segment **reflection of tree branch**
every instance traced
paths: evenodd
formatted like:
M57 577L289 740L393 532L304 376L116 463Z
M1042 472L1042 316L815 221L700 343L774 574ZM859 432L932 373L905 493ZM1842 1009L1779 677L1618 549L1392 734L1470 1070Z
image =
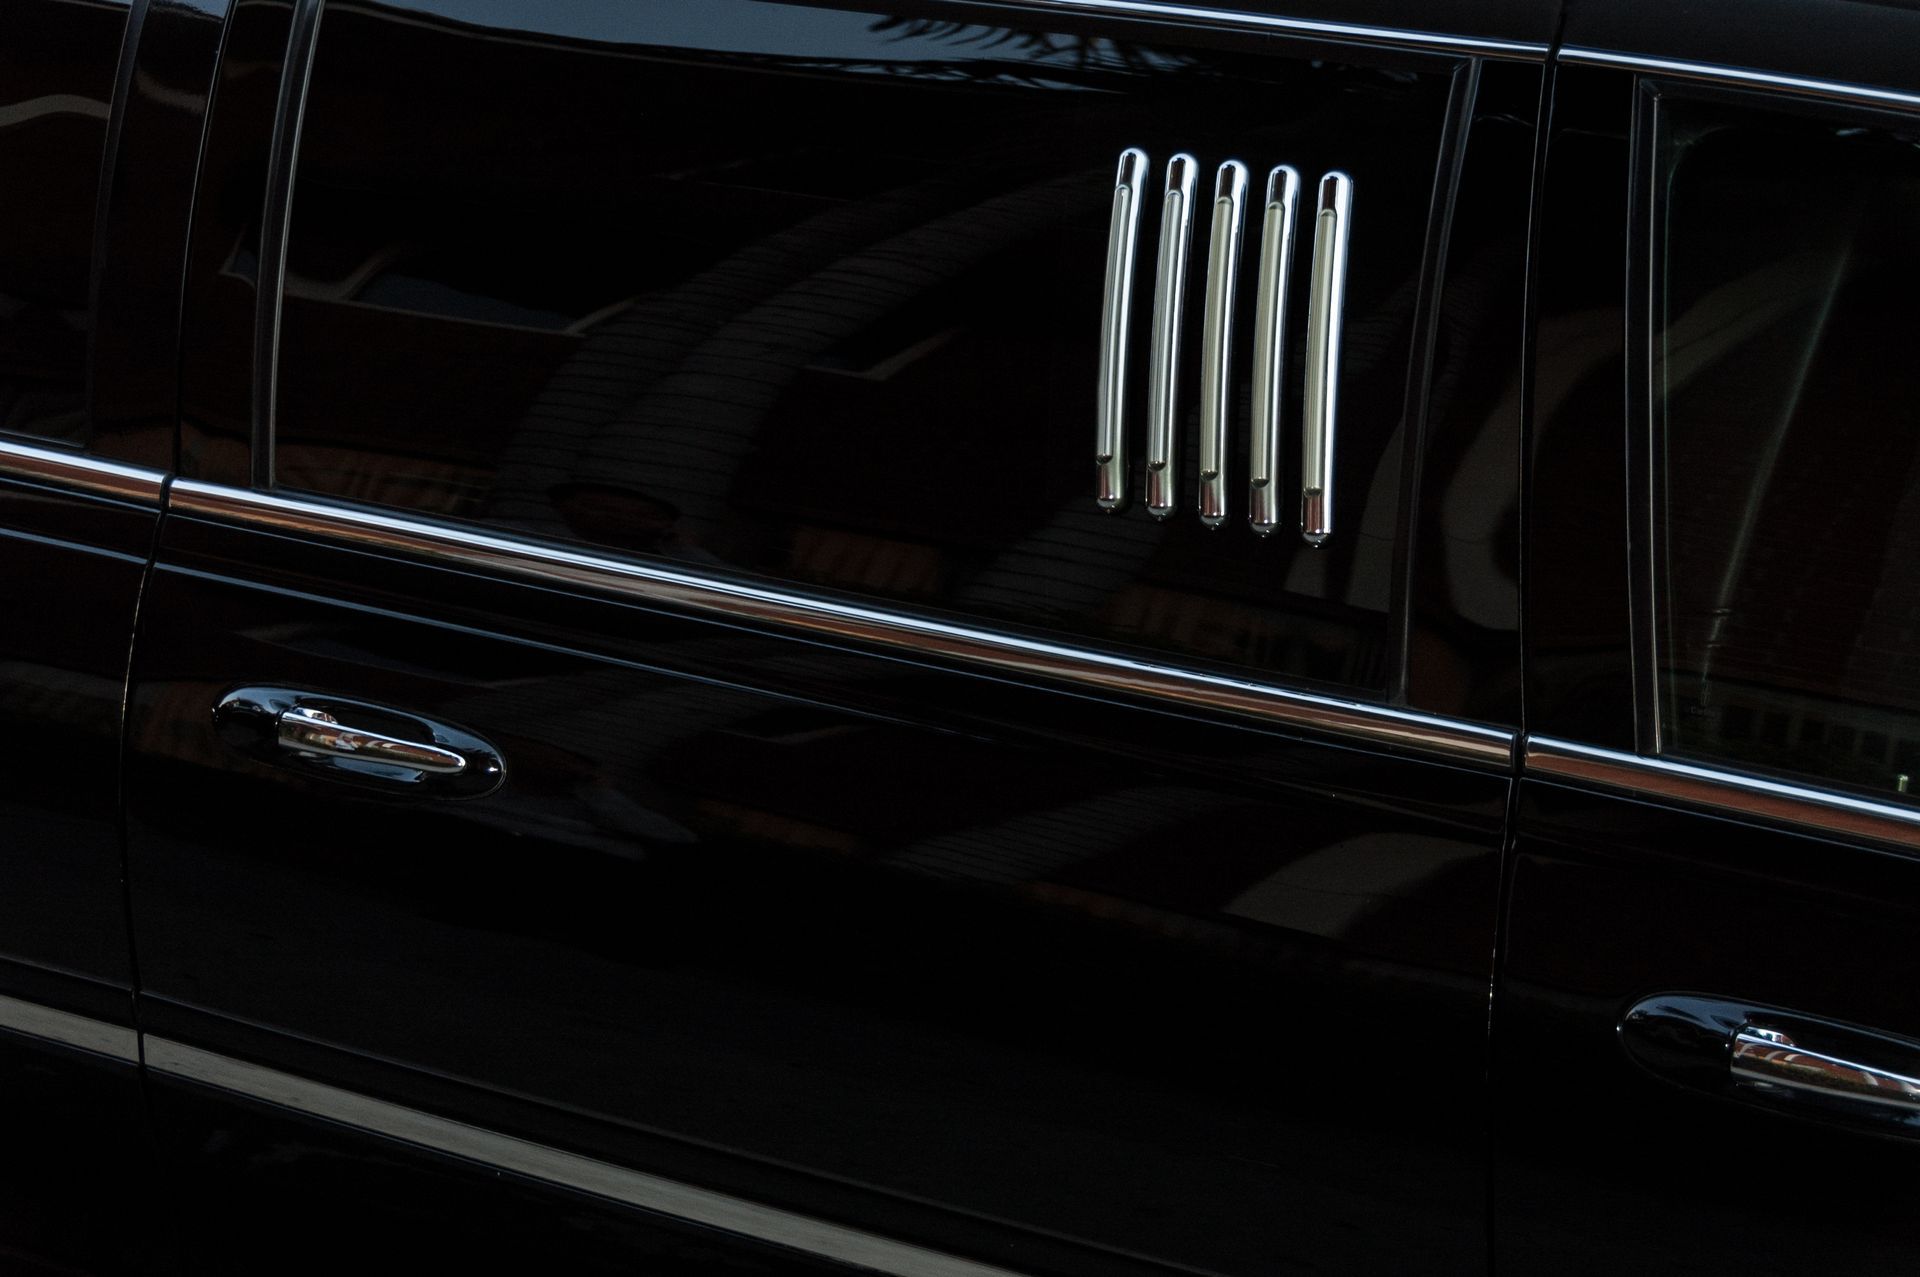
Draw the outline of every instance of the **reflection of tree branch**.
M1091 38L1053 32L1030 31L947 20L895 16L876 19L870 30L876 33L890 33L895 41L928 40L967 47L1021 54L1027 58L1082 70L1112 70L1165 73L1187 68L1192 63L1179 56L1103 38Z

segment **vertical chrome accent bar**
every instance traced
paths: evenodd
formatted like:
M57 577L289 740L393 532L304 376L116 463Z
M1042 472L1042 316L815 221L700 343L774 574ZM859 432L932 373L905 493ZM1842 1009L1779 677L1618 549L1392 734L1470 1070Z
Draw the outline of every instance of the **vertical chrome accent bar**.
M1275 530L1281 518L1279 479L1286 344L1285 320L1290 290L1290 265L1294 247L1300 182L1298 171L1283 164L1270 171L1266 186L1257 297L1252 378L1253 422L1250 444L1250 523L1255 532L1265 536Z
M1322 176L1318 191L1308 331L1302 458L1301 529L1303 538L1311 545L1322 545L1333 531L1338 376L1353 183L1349 175L1335 170Z
M1199 507L1201 522L1213 528L1227 519L1227 454L1232 392L1231 369L1232 323L1240 250L1242 217L1248 176L1245 165L1231 159L1217 169L1206 292L1202 359Z
M1125 504L1127 493L1127 468L1124 409L1128 337L1140 197L1147 176L1148 156L1137 148L1129 148L1120 155L1113 198L1102 318L1096 456L1098 470L1097 501L1105 509L1117 509Z
M270 142L256 284L253 361L251 392L250 470L252 486L266 490L274 486L280 365L279 354L292 206L299 146L317 46L317 34L323 11L323 0L295 0L279 83L276 110Z
M1178 413L1178 369L1197 162L1190 154L1178 153L1168 163L1161 223L1150 362L1147 474L1147 509L1155 518L1167 518L1176 508L1176 429Z

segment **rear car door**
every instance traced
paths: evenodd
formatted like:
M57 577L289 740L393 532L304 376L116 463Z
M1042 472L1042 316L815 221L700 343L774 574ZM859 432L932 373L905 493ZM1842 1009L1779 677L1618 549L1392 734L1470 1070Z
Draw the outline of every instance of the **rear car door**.
M1920 1175L1914 1128L1920 1059L1920 1001L1914 998L1920 826L1912 795L1920 756L1914 638L1920 470L1912 297L1920 278L1920 96L1903 53L1920 33L1914 14L1841 5L1704 6L1697 24L1648 5L1570 19L1546 163L1528 574L1530 720L1495 1023L1497 1271L1526 1273L1694 1271L1731 1262L1756 1273L1911 1271L1920 1248L1910 1201Z
M1515 545L1524 232L1548 14L1515 11L1428 36L1326 21L1084 5L993 6L278 4L242 0L232 18L193 227L182 382L182 458L142 619L130 705L129 850L147 1051L158 1120L218 1203L212 1266L337 1266L379 1229L403 1257L566 1255L569 1265L846 1263L910 1274L1485 1270L1482 1048L1518 686ZM1248 472L1271 419L1276 459L1260 493ZM1310 464L1305 427L1338 429Z

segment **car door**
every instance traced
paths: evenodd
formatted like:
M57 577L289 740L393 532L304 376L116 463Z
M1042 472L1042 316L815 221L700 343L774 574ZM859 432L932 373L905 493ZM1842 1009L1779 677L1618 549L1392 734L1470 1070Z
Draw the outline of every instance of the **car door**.
M1920 1253L1910 1199L1920 1168L1912 1127L1920 1037L1914 941L1920 870L1915 864L1914 523L1920 476L1912 351L1920 172L1913 161L1920 87L1894 53L1917 34L1913 15L1827 4L1796 10L1820 40L1768 42L1709 13L1658 30L1590 14L1570 20L1546 163L1527 579L1529 720L1495 1020L1497 1272L1690 1272L1735 1261L1744 1271L1906 1272ZM1762 7L1757 30L1779 34L1789 13Z
M218 20L139 6L20 0L0 20L0 475L0 899L0 1091L8 1154L0 1168L0 1265L13 1272L142 1271L165 1253L146 1204L153 1174L138 1075L119 802L122 715L135 610L173 449L173 337L180 283L179 252L132 260L131 241L169 222L184 229L198 139L171 126L203 104L219 32Z
M1485 1015L1518 689L1515 539L1525 227L1548 13L1421 35L1327 20L1101 6L297 4L242 0L233 13L196 204L181 380L182 454L136 644L129 727L129 851L143 1027L158 1122L207 1203L210 1267L336 1267L375 1236L402 1261L857 1265L901 1274L1485 1270Z

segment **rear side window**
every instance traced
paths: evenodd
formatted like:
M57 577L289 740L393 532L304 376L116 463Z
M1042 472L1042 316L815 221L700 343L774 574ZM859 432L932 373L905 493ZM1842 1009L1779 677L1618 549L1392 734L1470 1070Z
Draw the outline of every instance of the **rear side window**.
M1654 234L1652 395L1654 411L1662 744L1668 753L1794 774L1902 800L1920 789L1920 303L1920 127L1819 119L1725 105L1662 99L1658 109Z
M67 3L63 0L21 0L9 4L0 49L0 434L77 445L88 441L85 392L94 227L115 71L126 20L124 5Z
M320 34L292 201L276 418L277 486L919 609L1385 697L1395 668L1394 581L1401 532L1407 377L1428 208L1453 66L1432 59L1397 68L1127 43L1068 33L892 18L858 10L721 0L542 10L552 29L503 42L412 0L330 8ZM1227 525L1211 530L1196 517L1202 294L1210 222L1203 212L1192 234L1179 399L1178 513L1156 522L1141 501L1149 317L1164 166L1181 149L1197 156L1209 199L1217 163L1246 162L1259 200L1271 165L1296 165L1309 191L1332 168L1350 172L1356 188L1344 321L1336 536L1315 550L1297 532L1309 228L1302 229L1290 299L1284 533L1261 538L1249 526L1246 475L1258 207L1245 221L1234 351ZM1095 505L1094 426L1101 300L1116 161L1127 145L1153 156L1136 268L1128 421L1135 461L1133 506L1117 516ZM565 99L529 87L550 80L574 86Z

